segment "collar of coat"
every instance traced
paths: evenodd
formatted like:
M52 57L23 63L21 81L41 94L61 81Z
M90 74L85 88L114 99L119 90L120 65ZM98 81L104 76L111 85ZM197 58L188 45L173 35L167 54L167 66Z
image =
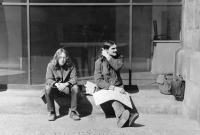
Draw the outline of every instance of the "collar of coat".
M64 81L65 79L69 73L73 70L74 66L75 65L68 66L66 65L62 67L63 68L63 72L61 73L61 67L57 66L54 66L55 69L57 74L61 79L62 77Z

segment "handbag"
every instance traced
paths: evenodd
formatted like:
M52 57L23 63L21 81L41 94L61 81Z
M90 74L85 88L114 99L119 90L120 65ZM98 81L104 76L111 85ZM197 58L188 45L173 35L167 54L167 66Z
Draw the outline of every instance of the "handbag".
M165 75L159 75L157 79L158 88L161 94L163 94L167 95L171 94L171 86L170 82Z
M180 75L178 76L177 76L174 78L173 79L171 83L171 89L172 95L174 95L177 100L183 100L184 99L185 87L185 81L184 81L182 76Z

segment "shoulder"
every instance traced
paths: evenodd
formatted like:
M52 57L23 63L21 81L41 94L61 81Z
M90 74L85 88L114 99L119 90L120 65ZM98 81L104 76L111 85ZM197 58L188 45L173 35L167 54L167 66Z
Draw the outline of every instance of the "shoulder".
M73 63L70 67L71 70L76 69L75 65Z
M124 58L124 56L120 54L117 54L117 58Z
M49 64L48 62L47 68L50 69L54 69L55 67L55 66L51 61Z
M54 66L52 62L48 63L47 67L53 67Z
M97 66L102 64L105 60L105 58L98 58L95 62L96 67Z
M98 58L95 62L96 64L100 63L99 64L102 62L102 58Z
M121 55L118 57L125 58L123 57L125 56Z
M97 68L101 67L102 63L102 58L98 58L95 62L95 67Z

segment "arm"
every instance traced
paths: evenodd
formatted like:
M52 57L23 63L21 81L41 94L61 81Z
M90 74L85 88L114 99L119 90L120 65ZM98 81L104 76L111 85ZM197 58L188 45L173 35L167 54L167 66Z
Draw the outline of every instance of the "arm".
M101 89L110 90L116 91L123 94L125 93L124 89L119 87L113 86L115 85L111 85L103 79L105 78L104 77L101 70L101 63L98 59L95 63L95 72L94 76L96 85Z
M56 80L53 73L53 66L50 62L47 67L46 76L46 84L52 87L53 87L56 82Z
M70 77L68 83L72 84L73 85L77 83L77 74L75 66L74 67L73 65L72 70L70 74Z
M110 85L109 83L104 80L104 77L101 70L101 61L99 60L98 59L95 63L95 68L94 77L96 85L101 89L108 89Z
M116 59L115 59L111 57L108 61L111 67L116 71L121 69L123 65L123 61L124 57L121 55Z

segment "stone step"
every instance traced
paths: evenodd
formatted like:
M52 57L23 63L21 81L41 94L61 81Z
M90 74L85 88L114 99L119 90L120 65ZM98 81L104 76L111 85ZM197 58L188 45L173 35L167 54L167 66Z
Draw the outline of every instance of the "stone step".
M24 90L8 89L8 90L0 92L0 113L3 114L45 114L47 113L46 108L46 106L42 101L40 97L41 93L41 91L37 90ZM165 95L161 94L158 90L154 89L156 90L148 90L128 91L139 113L152 114L182 114L182 105L183 103L179 101L176 101L172 95ZM94 102L93 97L88 95L83 95L79 101L79 112L83 115L97 114L104 115L104 111L102 110L100 106L96 106ZM70 105L70 98L65 96L66 97L59 97L55 99L56 110L57 114L64 114L64 115L68 114L68 109Z
M61 117L57 117L56 121L50 122L47 119L47 115L41 114L24 115L18 114L1 114L0 117L1 120L0 125L0 134L3 135L199 135L200 129L197 122L189 120L182 115L164 114L140 114L140 116L132 127L125 126L124 128L118 128L117 123L115 118L104 118L99 115L90 115L86 117L82 117L80 121L74 121L70 119L68 115Z

